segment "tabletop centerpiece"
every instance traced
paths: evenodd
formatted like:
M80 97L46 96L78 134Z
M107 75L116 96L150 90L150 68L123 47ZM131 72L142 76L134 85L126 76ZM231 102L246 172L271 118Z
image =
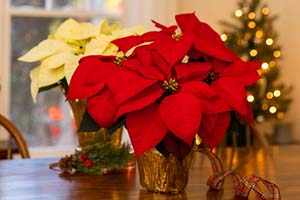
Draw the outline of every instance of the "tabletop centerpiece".
M148 190L156 192L173 193L181 192L185 187L188 181L188 172L191 159L190 155L197 138L199 138L211 148L215 147L222 139L229 125L232 112L248 123L253 121L251 106L246 99L246 88L256 82L259 78L258 70L262 64L258 62L245 62L225 46L219 35L208 25L198 20L194 13L176 15L177 25L165 26L157 22L153 21L158 30L154 31L148 31L140 35L134 34L111 41L118 49L116 55L93 55L82 57L71 79L67 96L68 100L79 99L85 99L87 103L84 123L92 121L100 127L108 128L115 128L123 125L127 128L134 151L138 161L141 184Z

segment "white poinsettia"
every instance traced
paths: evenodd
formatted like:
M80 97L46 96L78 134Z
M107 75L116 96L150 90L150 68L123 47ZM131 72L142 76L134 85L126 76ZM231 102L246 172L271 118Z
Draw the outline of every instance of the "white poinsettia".
M104 30L102 29L107 30L107 22L103 22L101 31L102 33L97 36L89 42L86 46L86 55L114 55L118 52L118 47L110 42L118 38L129 36L135 34L139 35L143 34L146 30L144 27L140 26L133 27L129 28L117 29L112 29L110 33L102 31Z
M81 57L89 55L116 55L118 48L110 42L113 40L122 37L132 35L141 34L147 31L142 27L137 27L122 29L116 24L109 24L105 19L98 25L86 22L78 22L73 19L68 19L63 22L53 34L49 35L47 39L42 41L36 46L29 50L25 55L22 56L17 60L25 62L33 62L40 61L39 65L31 70L30 74L31 82L31 94L35 103L36 98L40 88L50 86L56 84L64 78L66 78L68 84L69 83L74 72L77 67Z

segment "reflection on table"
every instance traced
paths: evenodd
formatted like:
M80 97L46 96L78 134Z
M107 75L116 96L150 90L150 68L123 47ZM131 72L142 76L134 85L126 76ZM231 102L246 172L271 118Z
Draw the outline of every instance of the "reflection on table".
M139 177L137 171L120 174L115 174L96 176L74 175L76 176L60 176L58 171L49 170L49 164L58 161L59 158L8 160L0 161L0 195L1 199L14 199L18 200L25 199L81 199L121 200L125 199L140 200L178 200L185 199L189 200L216 199L234 199L233 194L233 183L231 179L226 179L224 190L218 191L211 191L206 184L206 180L211 173L210 161L202 154L195 152L191 168L189 183L184 193L176 195L157 194L148 192L142 189L139 183ZM298 170L300 163L300 157L298 154L300 146L295 145L291 146L274 146L269 153L265 153L262 149L250 148L219 148L214 150L222 161L225 169L233 169L239 172L243 176L254 174L277 184L281 190L282 199L286 200L293 199L300 195L300 170ZM250 199L254 199L252 194Z

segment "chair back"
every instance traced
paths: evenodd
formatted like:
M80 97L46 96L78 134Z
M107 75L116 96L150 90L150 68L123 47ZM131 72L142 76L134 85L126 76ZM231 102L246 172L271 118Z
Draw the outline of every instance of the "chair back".
M30 156L26 142L24 138L19 130L12 122L2 115L0 113L0 125L9 133L9 137L7 145L7 154L6 158L8 159L12 159L13 158L12 153L13 155L12 151L13 145L12 146L13 140L16 142L18 150L21 155L22 158L30 158Z

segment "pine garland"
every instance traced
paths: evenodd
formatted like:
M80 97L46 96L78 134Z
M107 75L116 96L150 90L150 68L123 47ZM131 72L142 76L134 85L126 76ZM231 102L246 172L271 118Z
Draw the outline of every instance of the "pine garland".
M99 142L88 146L80 150L76 150L74 154L61 158L57 164L63 174L68 174L81 173L91 175L98 175L103 173L107 170L119 170L123 169L127 166L129 162L133 162L134 158L133 153L130 152L130 145L123 145L119 147L115 147L111 142L103 143Z

